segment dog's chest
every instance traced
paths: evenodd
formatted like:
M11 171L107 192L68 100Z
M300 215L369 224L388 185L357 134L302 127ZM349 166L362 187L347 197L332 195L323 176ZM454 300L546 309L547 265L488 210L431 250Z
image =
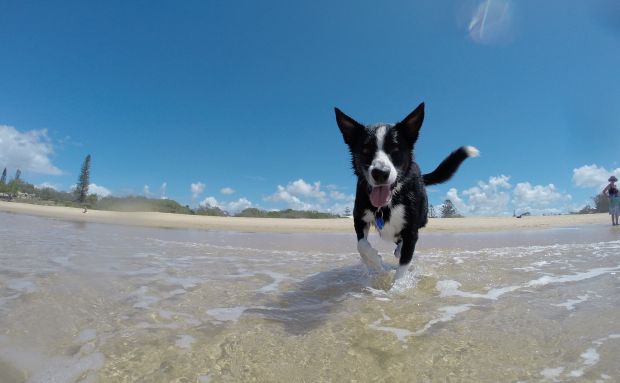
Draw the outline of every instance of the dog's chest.
M393 206L390 210L390 216L388 220L385 220L383 227L381 229L377 226L375 214L371 210L366 210L363 219L364 221L374 225L383 239L391 241L395 241L400 238L400 234L405 224L405 210L403 204Z

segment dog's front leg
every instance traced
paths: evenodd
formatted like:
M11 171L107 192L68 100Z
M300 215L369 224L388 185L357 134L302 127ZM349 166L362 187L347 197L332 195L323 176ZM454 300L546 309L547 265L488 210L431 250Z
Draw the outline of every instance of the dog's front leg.
M401 255L402 245L402 240L400 240L396 243L396 247L394 251L394 256L398 259L399 259Z
M384 271L378 251L372 247L367 238L370 226L369 224L361 219L355 218L354 221L354 225L358 240L357 247L361 257L367 268L372 272L380 272Z
M400 251L399 266L396 272L395 276L395 280L401 279L406 273L408 269L414 253L416 244L418 239L418 234L417 230L410 233L403 233L402 238L402 245Z

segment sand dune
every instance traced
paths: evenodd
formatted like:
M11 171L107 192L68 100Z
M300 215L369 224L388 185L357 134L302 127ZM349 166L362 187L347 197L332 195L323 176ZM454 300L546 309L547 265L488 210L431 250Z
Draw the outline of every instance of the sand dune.
M353 232L352 220L348 218L332 219L289 219L195 216L178 214L146 212L119 212L92 210L84 213L78 208L38 205L0 201L0 211L75 221L166 228L184 228L208 230L251 232L281 232L285 233L306 232L327 232L344 233ZM431 219L423 232L477 232L522 229L536 229L599 224L610 224L609 215L604 213L587 215L537 216L530 216L519 219L512 217L472 217L448 219Z

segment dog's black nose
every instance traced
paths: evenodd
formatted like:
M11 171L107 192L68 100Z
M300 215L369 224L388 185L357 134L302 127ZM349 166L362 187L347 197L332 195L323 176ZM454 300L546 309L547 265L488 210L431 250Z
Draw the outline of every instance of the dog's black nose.
M371 172L371 175L377 184L384 184L387 180L390 174L389 171L382 170L377 168L373 168Z

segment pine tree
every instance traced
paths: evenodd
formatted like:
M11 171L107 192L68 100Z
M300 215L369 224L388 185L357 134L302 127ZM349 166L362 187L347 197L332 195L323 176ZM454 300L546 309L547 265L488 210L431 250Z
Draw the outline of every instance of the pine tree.
M91 158L90 154L86 156L82 166L77 186L75 191L77 198L80 203L84 203L88 195L89 183L90 168Z
M450 218L461 217L457 210L454 206L451 200L447 199L446 199L443 204L442 208L441 209L441 217L444 218Z
M21 174L21 170L19 169L17 169L14 179L14 181L18 182L19 181L20 181Z
M2 175L0 179L0 184L6 184L7 170L7 168L5 167L2 173Z

